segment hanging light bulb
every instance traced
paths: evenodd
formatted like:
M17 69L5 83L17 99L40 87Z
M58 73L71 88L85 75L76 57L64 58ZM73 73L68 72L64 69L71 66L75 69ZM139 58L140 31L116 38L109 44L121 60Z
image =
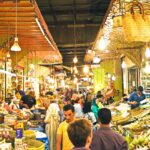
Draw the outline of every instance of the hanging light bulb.
M88 49L87 53L90 54L93 52L91 49Z
M93 72L90 72L90 76L93 76L94 75Z
M145 52L145 56L148 58L150 58L150 48L148 47L147 47Z
M78 81L78 78L75 77L74 79L74 83L75 85Z
M107 76L109 78L111 78L111 74L108 73Z
M78 62L78 58L76 56L73 58L73 62L76 63Z
M73 71L73 67L71 67L71 74Z
M114 81L116 80L116 76L114 74L112 77L113 82Z
M102 60L100 58L95 56L93 60L93 64L94 62L95 64L100 62Z
M126 68L126 64L124 60L121 65L123 69Z
M78 70L76 68L75 73L76 74L78 74Z
M14 43L11 48L11 51L21 51L21 49L18 43L18 39L19 38L15 37Z
M30 68L33 69L34 69L35 65L34 67L34 64L30 64Z
M83 69L83 71L86 75L89 71L89 68L86 64Z
M18 79L16 78L15 82L18 83Z
M146 67L145 65L144 71L145 73L150 74L150 66L149 62L146 62Z
M11 51L21 51L21 48L18 43L17 30L17 0L16 1L16 23L15 32L15 36L14 43L11 48Z
M8 59L10 57L10 53L8 51L6 56L7 56Z
M102 36L100 40L98 40L97 44L97 48L101 50L104 50L106 48L106 44L104 39L103 36Z
M74 71L78 69L77 68L75 65L73 68Z

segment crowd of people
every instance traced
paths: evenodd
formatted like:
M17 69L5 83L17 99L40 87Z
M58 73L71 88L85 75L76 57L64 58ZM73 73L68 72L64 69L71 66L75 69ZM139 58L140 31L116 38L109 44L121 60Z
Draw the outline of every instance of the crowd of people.
M104 106L114 102L109 100L113 99L113 97L109 97L107 100L105 96L103 96L101 91L98 91L95 96L89 91L84 90L78 93L72 90L73 89L68 89L65 93L61 93L58 89L55 93L48 91L45 95L47 98L48 104L45 108L47 109L46 114L45 121L44 119L45 125L45 131L49 139L49 146L50 150L90 150L88 149L95 150L127 150L128 146L126 142L122 136L114 132L110 127L110 123L112 118L111 111ZM131 109L138 107L140 103L146 97L143 93L143 89L140 85L137 90L132 92L128 98L124 99L130 106L131 104ZM26 96L20 88L17 92L20 92L20 96L22 93L21 99L19 104L21 108L25 108L29 109L35 106L36 103L34 91L30 91Z
M50 150L90 150L88 149L95 150L101 149L106 150L127 150L128 148L127 144L123 138L118 134L111 130L110 125L111 118L112 118L110 110L104 107L105 103L105 99L100 90L97 92L96 96L90 96L90 100L88 98L91 93L84 93L85 91L78 93L68 90L62 97L61 95L61 100L57 100L57 97L53 95L49 95L48 97L50 101L49 107L48 107L45 120L46 126L46 132L49 138L50 144ZM62 104L62 106L59 105Z

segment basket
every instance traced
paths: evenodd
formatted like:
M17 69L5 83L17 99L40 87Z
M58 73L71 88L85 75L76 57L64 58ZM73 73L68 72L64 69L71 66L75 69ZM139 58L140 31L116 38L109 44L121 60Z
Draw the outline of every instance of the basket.
M122 21L124 32L125 37L127 41L135 41L148 42L150 39L150 31L149 33L150 27L149 20L149 16L144 14L144 10L143 5L139 2L134 2L131 7L131 13L128 13L123 16ZM140 13L135 13L134 10L135 6L136 7L138 8Z
M36 135L35 135L34 131L30 130L24 130L23 136L24 134L25 139L36 139Z
M25 144L26 142L28 146L27 150L45 150L45 146L43 142L35 140L28 140L30 141L25 141Z

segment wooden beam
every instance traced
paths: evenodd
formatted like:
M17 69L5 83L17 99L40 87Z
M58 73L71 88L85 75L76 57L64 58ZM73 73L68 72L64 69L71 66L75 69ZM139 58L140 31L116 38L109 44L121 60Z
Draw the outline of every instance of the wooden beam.
M17 15L17 17L35 17L36 16L35 12L18 12ZM0 17L16 17L16 13L14 12L15 13L9 12L1 12L0 15Z
M73 20L69 20L65 21L66 20L62 21L58 21L58 24L56 25L55 26L54 22L47 20L47 24L49 27L53 26L51 27L56 26L66 26L67 24L67 27L73 27ZM86 25L84 26L88 25L86 26L94 24L95 26L95 24L100 26L100 24L103 18L102 19L94 21L86 20L88 19L78 21L76 25L76 27L79 25Z
M39 30L39 27L35 26L28 26L28 27L24 25L25 26L17 26L17 29L20 30L22 29L27 30ZM9 31L10 30L14 30L15 28L15 26L6 26L2 25L4 26L0 26L0 30L4 30L5 32L5 30Z
M85 54L86 52L87 51L83 51L73 52L61 51L59 51L63 54L68 55L73 55L78 54L76 55L81 54Z
M17 31L18 33L20 32L31 32L40 33L42 32L38 29L26 29L20 28L18 29L17 27ZM0 32L4 32L8 33L9 31L10 34L14 32L15 30L15 28L10 28L12 29L5 28L7 29L0 28ZM27 33L29 34L31 33Z
M84 22L86 23L83 22L79 24L78 22L75 26L77 28L93 27L94 29L96 27L97 29L100 25L100 23L101 21L96 22L98 23L92 23L94 22L88 23ZM48 26L49 28L53 28L57 27L61 26L59 27L64 27L73 28L73 24L69 24L69 22L65 22L62 24L59 23L59 24L50 23Z
M41 37L42 33L39 31L40 32L36 32L28 33L27 29L26 32L20 32L22 31L19 32L18 30L17 34L20 35L28 35L32 34L32 36L35 35L40 35ZM0 33L3 34L1 33L5 34L8 34L8 31L1 30ZM15 31L9 31L9 34L15 34Z
M51 15L52 14L54 22L55 22L56 25L57 23L57 18L54 10L52 4L51 0L48 0L48 3L51 11L52 11Z
M17 17L17 24L19 22L25 21L26 22L34 22L35 20L35 18L33 17ZM3 22L3 21L6 22L6 21L9 22L15 22L16 18L16 17L0 17L0 21Z
M74 43L70 44L58 44L59 49L60 48L64 48L75 47L88 47L92 45L92 41L91 43L77 43L75 46Z
M8 1L4 0L1 0L0 3L0 7L11 7L9 6L14 7L16 7L16 5L15 1L10 1L6 0ZM18 1L18 5L17 3L18 7L31 7L32 5L32 3L28 0L24 1L26 0L22 1L20 1L22 0Z
M76 14L79 15L83 16L84 15L89 15L90 16L95 14L97 16L104 16L105 15L105 11L101 10L96 10L96 9L91 12L90 13L90 9L79 9L81 10L76 10ZM69 15L73 15L73 10L72 9L69 9L65 10L55 10L55 13L58 17L60 15L64 16ZM51 9L47 9L47 11L43 10L41 11L44 17L48 16L46 15L52 14L52 10Z
M17 12L34 12L34 7L18 7L17 10ZM0 12L16 12L16 8L14 7L5 7L1 6L0 8Z
M37 22L36 24L35 20L32 22L27 22L23 21L21 22L17 22L17 26L19 27L20 26L27 26L25 27L32 26L37 26ZM10 22L6 21L8 22L2 22L1 21L0 26L15 26L16 23L14 22Z

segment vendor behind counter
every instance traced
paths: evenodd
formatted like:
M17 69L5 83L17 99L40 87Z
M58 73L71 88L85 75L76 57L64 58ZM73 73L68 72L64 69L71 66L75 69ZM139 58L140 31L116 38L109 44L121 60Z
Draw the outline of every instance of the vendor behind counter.
M34 91L30 91L28 94L22 97L19 103L19 107L22 109L23 108L29 109L36 105L35 92Z
M128 104L132 105L131 106L131 109L137 108L140 104L140 102L146 98L145 94L143 92L143 87L141 86L139 86L137 92L135 92L131 93L131 94L128 100Z

